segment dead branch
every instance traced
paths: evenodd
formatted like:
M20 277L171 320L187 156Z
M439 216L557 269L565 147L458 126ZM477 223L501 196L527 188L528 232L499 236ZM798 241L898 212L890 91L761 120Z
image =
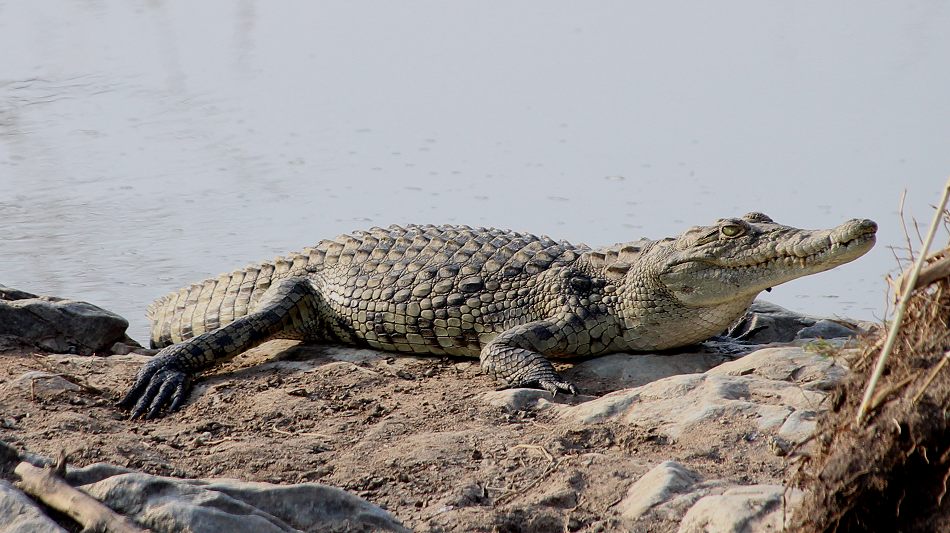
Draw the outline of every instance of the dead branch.
M922 268L915 284L910 290L913 291L928 286L936 281L950 276L950 247L927 256L926 263ZM896 281L896 294L901 294L906 290L905 286L909 283L910 269L901 274Z
M22 479L17 486L26 493L36 498L50 507L66 514L83 526L85 531L98 531L110 533L144 533L141 529L126 518L119 515L92 497L71 486L55 474L53 470L36 467L26 462L20 462L13 471Z

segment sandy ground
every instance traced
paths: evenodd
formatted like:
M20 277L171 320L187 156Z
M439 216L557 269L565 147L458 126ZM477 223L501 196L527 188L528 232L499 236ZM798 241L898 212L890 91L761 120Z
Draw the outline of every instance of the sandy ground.
M284 341L270 343L242 355L197 383L189 403L179 412L156 421L133 421L113 406L147 356L86 357L38 354L21 348L0 353L0 439L29 452L52 456L65 449L76 466L105 461L157 474L199 478L224 477L281 483L318 482L344 488L391 511L405 525L417 531L614 531L622 526L618 504L631 484L642 474L663 460L677 460L708 478L719 478L742 483L781 483L783 460L771 453L750 422L747 430L730 422L673 442L654 431L615 423L579 424L561 421L544 412L508 410L490 406L482 397L498 385L478 371L477 361L447 358L415 358L344 347L303 346ZM23 378L24 373L36 370L53 373L79 386L67 391L46 390L59 380ZM595 394L625 387L625 383L579 383ZM675 530L677 523L639 524L655 531ZM559 395L554 401L576 403L585 398ZM568 365L562 369L567 379L577 379Z

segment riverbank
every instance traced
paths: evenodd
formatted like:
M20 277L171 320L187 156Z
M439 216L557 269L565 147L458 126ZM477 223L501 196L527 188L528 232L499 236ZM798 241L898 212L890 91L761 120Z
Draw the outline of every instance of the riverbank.
M323 485L337 487L387 510L401 524L416 531L699 531L707 527L780 528L800 494L782 486L786 465L798 442L807 441L829 392L847 373L847 342L807 339L809 332L848 331L838 322L817 321L770 306L762 306L736 327L752 335L781 334L792 343L744 346L747 356L708 345L678 354L614 355L568 363L560 370L584 390L575 397L525 389L495 391L496 383L478 371L478 361L452 358L414 357L339 346L311 346L278 340L249 351L200 381L182 411L152 422L132 421L113 405L149 356L133 353L105 356L52 354L7 341L0 360L0 439L20 451L53 458L65 451L75 468L103 462L144 474L185 479L234 479L311 490ZM107 502L155 531L169 530L197 512L210 512L207 501L181 501L169 508L168 498L139 488L142 497L131 503L100 487ZM94 475L97 483L115 483L124 472ZM292 526L301 530L327 530L329 523ZM257 512L279 518L277 511L257 508ZM149 478L167 487L169 479Z

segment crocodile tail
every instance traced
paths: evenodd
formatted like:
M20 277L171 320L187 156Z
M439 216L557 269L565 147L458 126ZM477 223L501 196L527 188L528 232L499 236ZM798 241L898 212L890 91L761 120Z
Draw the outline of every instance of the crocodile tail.
M147 308L146 314L152 324L150 341L153 348L160 348L183 341L226 325L254 310L255 305L274 281L286 277L305 274L319 267L323 257L322 251L308 248L302 252L276 258L272 261L253 265L187 287L158 299Z
M274 264L268 264L254 265L192 285L158 299L147 308L146 314L152 325L150 342L153 348L160 348L184 341L208 331L214 330L248 314L249 310L270 285L274 274Z

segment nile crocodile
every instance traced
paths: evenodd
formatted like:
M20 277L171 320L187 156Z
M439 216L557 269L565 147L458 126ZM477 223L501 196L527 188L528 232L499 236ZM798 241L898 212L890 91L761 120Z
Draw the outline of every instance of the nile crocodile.
M693 227L677 237L653 241L642 240L598 249L512 231L449 225L376 228L322 241L312 248L199 283L162 298L149 307L152 346L164 348L142 368L120 406L132 409L132 416L156 417L166 406L170 412L182 406L196 374L272 338L342 343L400 352L480 357L482 370L512 385L575 393L575 387L560 377L547 357L595 355L616 352L660 350L694 344L721 333L745 312L759 292L796 278L823 271L858 258L874 245L877 226L873 221L855 219L828 230L804 230L778 224L759 212L738 218L721 219L711 226Z

